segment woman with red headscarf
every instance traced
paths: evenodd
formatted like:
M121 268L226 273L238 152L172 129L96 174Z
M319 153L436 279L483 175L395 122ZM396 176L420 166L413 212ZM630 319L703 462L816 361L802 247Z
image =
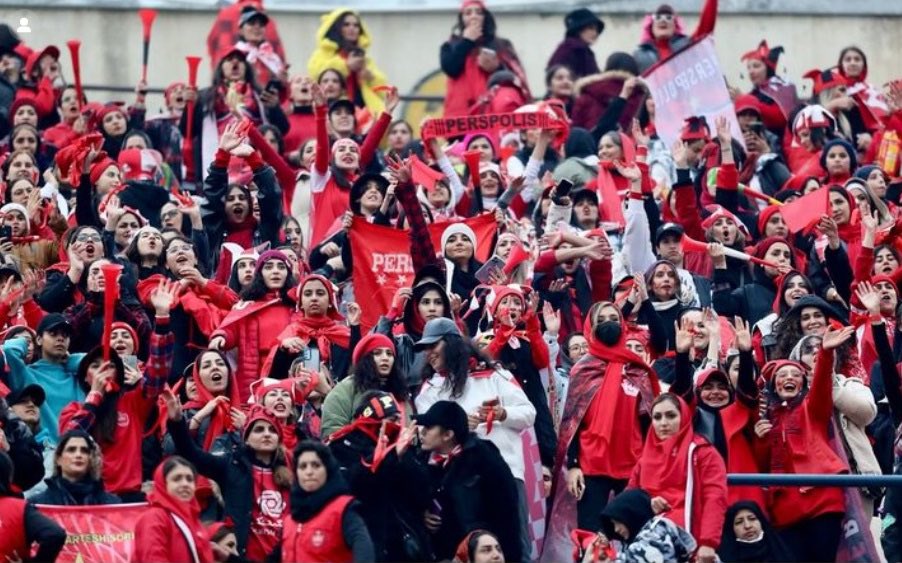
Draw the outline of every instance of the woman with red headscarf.
M849 472L848 466L833 449L831 435L833 409L833 371L835 350L854 336L854 327L845 327L839 330L828 328L823 337L822 348L817 357L811 387L807 385L806 366L790 360L776 360L765 365L762 375L768 381L766 390L768 398L766 414L754 426L757 437L756 450L760 463L772 473L804 473L837 474ZM845 507L843 489L827 487L786 487L769 488L769 512L783 539L799 561L833 561L841 538Z
M589 344L589 352L572 368L555 463L555 491L548 535L553 550L566 547L569 542L559 540L573 528L601 530L600 515L611 493L621 491L625 486L642 452L643 435L650 422L653 397L660 391L656 374L645 361L626 347L626 325L618 308L609 301L594 304L586 318L584 332ZM551 560L565 560L569 552L553 552Z
M691 409L682 399L672 393L664 393L656 398L652 406L652 424L641 456L633 471L628 487L645 490L652 498L652 507L657 514L663 514L679 526L688 530L698 542L697 562L712 563L717 560L715 551L719 545L727 503L726 470L723 458L711 444L693 430L693 419Z
M785 129L789 115L799 104L795 85L777 75L777 66L780 56L785 50L781 47L770 48L766 41L762 40L757 49L748 52L741 56L741 61L745 62L749 78L752 84L752 89L750 93L756 100L756 106L760 113L765 126L781 138Z
M260 367L263 361L277 345L279 334L291 319L294 302L288 294L294 283L287 257L281 251L271 250L263 253L257 261L254 276L249 287L241 293L242 299L223 320L218 329L212 334L209 345L210 349L229 350L238 347L238 365L236 371L236 382L240 399L244 404L251 395L250 384L258 379L261 374Z
M131 561L152 563L162 561L189 561L193 563L210 563L214 561L211 543L200 518L200 506L195 496L197 472L194 466L180 456L169 457L154 472L153 489L148 496L149 506L135 522L135 534Z
M323 365L340 380L349 372L352 351L360 339L360 307L355 304L348 304L348 326L342 323L332 284L328 279L319 275L308 275L298 286L298 312L294 314L291 322L278 337L279 347L274 346L263 369L263 373L282 373L295 357L303 356L305 368L318 372Z
M622 228L625 224L620 194L626 194L634 183L640 185L642 193L650 193L653 185L648 174L648 169L644 162L644 158L647 151L645 145L640 145L638 150L633 140L623 133L612 131L603 134L598 145L598 177L587 183L586 189L596 190L600 195L599 221L618 223Z

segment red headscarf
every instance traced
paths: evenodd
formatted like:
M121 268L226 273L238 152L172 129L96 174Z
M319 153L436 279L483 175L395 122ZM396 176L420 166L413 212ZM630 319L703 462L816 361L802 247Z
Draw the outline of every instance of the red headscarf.
M614 177L616 170L615 163L611 161L599 161L597 187L600 200L600 210L603 219L611 221L620 221L623 217L621 207L621 200ZM626 134L616 133L620 138L622 151L622 161L628 165L636 162L636 150L633 141Z
M331 282L326 278L320 275L310 274L299 283L297 294L298 306L300 308L304 286L311 281L320 281L326 289L329 299L329 307L326 314L318 317L308 317L301 311L296 315L292 325L297 336L306 341L315 340L320 355L323 361L329 361L331 344L336 344L341 347L348 348L350 344L350 328L338 322L344 320L338 311L336 299Z
M679 499L684 499L684 503L691 504L693 499L684 498L687 478L692 469L689 458L689 449L696 437L692 425L692 413L686 402L674 395L679 404L680 424L676 433L664 439L659 438L654 429L650 428L639 463L639 474L638 487L646 491L652 496L662 496L674 507ZM682 521L682 514L678 515Z
M150 506L161 508L185 523L192 534L193 542L197 552L198 560L202 563L215 561L213 555L208 534L200 519L201 508L195 497L187 502L175 498L168 493L163 472L163 462L154 471L153 490L146 496Z
M229 405L221 405L213 411L205 437L203 447L208 452L214 440L222 434L233 429L230 411L230 406L239 407L241 403L236 382L234 380L234 373L225 356L216 351L205 350L200 353L195 361L192 373L197 391L198 398L185 403L184 409L201 409L214 397L213 393L205 387L199 372L199 367L202 357L209 352L218 353L226 362L226 376L228 380L224 395L229 398Z

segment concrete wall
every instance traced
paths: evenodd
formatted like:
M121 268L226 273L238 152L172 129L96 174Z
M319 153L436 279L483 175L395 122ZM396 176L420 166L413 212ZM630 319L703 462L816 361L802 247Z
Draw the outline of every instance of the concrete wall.
M779 69L799 84L804 71L834 65L841 48L852 43L862 47L869 57L870 79L875 85L902 76L899 55L902 51L901 16L861 17L720 14L716 35L721 65L730 82L745 90L748 86L738 57L766 37L771 45L783 45L786 50ZM80 38L84 84L134 84L139 76L141 52L141 24L134 10L48 9L28 8L27 12L33 32L23 37L32 47L54 42L64 51L64 68L70 68L65 40ZM375 42L370 50L377 64L404 93L410 90L420 79L438 67L438 47L447 38L455 16L449 12L363 14ZM168 11L159 13L154 28L149 73L150 86L161 86L186 78L185 54L206 55L206 37L214 16L212 12ZM499 34L512 40L525 64L534 94L543 92L543 66L564 32L561 14L522 13L499 14ZM297 13L277 13L277 22L294 72L303 72L314 42L319 19L316 15ZM641 15L602 15L608 26L594 49L601 65L612 50L633 50L639 35ZM0 21L17 22L25 11L0 6ZM200 84L208 83L211 69L206 61L201 67ZM92 93L94 99L125 99L125 94ZM151 109L162 100L160 96L149 99ZM689 17L687 27L693 29L696 21Z

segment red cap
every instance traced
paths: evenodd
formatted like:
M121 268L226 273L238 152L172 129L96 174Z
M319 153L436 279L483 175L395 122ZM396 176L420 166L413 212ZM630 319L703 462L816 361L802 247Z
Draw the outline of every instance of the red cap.
M756 97L750 94L742 94L735 99L734 102L735 113L739 114L746 111L753 111L758 114L759 118L761 115L761 111L759 103Z
M707 141L710 137L710 130L704 116L692 116L685 119L684 124L681 130L680 139L687 142L697 140L703 140Z
M741 56L741 61L745 61L749 59L755 59L759 60L772 69L776 69L777 64L779 57L784 51L783 47L779 46L775 47L772 49L769 48L766 40L761 40L757 49L747 52Z
M138 354L140 347L140 341L137 333L134 328L130 325L124 322L120 322L116 321L111 326L111 330L122 329L126 330L130 335L133 341L134 350L134 354Z
M94 163L90 168L90 179L92 184L96 184L105 170L111 166L116 166L118 169L118 164L106 155L104 158Z
M846 79L840 74L833 69L822 70L812 69L802 76L813 81L812 91L815 96L828 89L847 85Z
M750 234L746 226L738 217L728 210L719 205L714 205L712 206L707 206L707 209L711 214L702 221L702 227L706 230L712 228L717 220L722 217L725 217L731 220L744 235L748 238Z
M255 422L260 421L264 421L270 423L275 429L280 441L281 441L281 424L259 404L254 404L247 413L247 418L243 432L242 440L246 440L247 436L250 432Z
M60 52L58 48L52 44L39 51L32 51L25 64L24 71L26 77L30 77L37 64L45 55L49 55L54 59L59 60Z
M391 338L379 333L373 333L362 338L355 347L352 356L352 362L355 366L362 357L378 348L389 348L395 354L395 345Z

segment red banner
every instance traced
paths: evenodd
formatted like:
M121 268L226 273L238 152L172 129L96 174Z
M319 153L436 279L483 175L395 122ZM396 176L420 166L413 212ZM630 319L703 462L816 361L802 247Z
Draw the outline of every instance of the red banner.
M456 137L475 132L491 132L505 130L534 129L554 129L564 127L562 123L547 111L528 112L524 111L500 114L490 114L429 119L424 122L421 128L421 137L424 141L430 139L440 137Z
M64 528L68 535L65 546L56 559L57 563L100 561L107 563L126 563L130 560L133 547L135 524L147 507L146 503L93 506L63 506L37 505L39 511L55 521Z
M409 231L371 224L356 217L349 233L353 259L353 279L355 299L362 304L361 328L364 334L374 326L380 316L387 313L397 289L411 286L415 274L410 253ZM491 254L496 222L493 214L485 213L464 221L473 229L477 239L476 258L484 262ZM437 252L441 253L440 242L442 233L451 223L446 222L429 225L430 237Z
M722 115L729 119L733 136L738 142L744 143L733 106L715 50L713 37L708 35L652 68L643 78L655 102L655 129L668 148L679 138L685 119L694 116L704 116L713 135L715 118Z

